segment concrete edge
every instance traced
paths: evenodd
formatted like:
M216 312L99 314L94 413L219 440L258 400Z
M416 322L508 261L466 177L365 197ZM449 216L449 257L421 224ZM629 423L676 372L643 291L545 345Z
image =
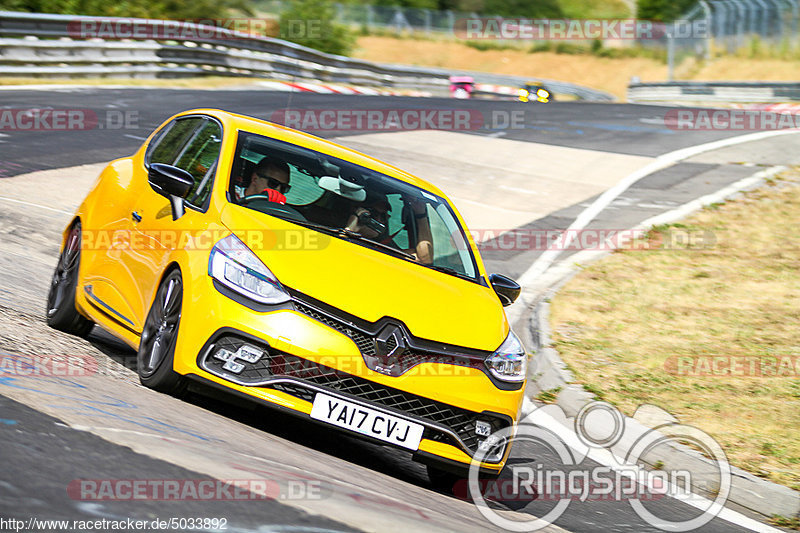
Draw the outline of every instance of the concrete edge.
M554 267L557 272L548 288L536 300L530 313L522 317L527 331L526 338L531 341L536 355L531 359L526 390L525 415L535 408L534 400L541 392L550 391L556 395L556 403L568 417L573 417L586 405L598 399L576 382L575 377L552 344L550 321L550 299L571 279L582 270L580 265L595 261L613 252L587 250L577 253ZM727 501L766 516L779 515L787 517L800 517L800 492L763 479L731 465L731 487ZM783 166L776 166L758 172L716 192L694 200L665 213L646 220L631 230L646 230L656 225L670 223L682 219L706 205L726 200L743 192L763 185L768 178L787 168ZM714 481L715 465L698 452L686 446L670 443L670 451L659 455L659 460L651 458L641 460L652 468L657 461L663 462L663 470L687 470L692 473L692 489L700 494L713 493L719 481ZM654 431L633 418L625 416L625 424L635 432Z

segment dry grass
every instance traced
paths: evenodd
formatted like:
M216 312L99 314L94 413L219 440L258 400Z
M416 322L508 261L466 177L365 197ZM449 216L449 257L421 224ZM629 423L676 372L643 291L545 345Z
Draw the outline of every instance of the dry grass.
M800 491L800 367L800 235L796 229L800 213L800 167L784 175L775 185L746 195L741 199L703 210L678 226L683 230L712 231L716 243L703 249L643 250L615 253L585 269L556 296L551 309L555 345L579 380L631 415L636 406L646 403L662 406L684 422L700 428L719 440L734 465ZM781 377L734 377L730 375L680 375L668 361L678 356L716 356L742 357L789 356L796 362L793 375Z
M401 39L383 36L366 36L359 38L354 57L380 62L429 66L552 79L574 83L607 91L624 100L627 86L631 76L637 76L643 81L662 81L667 79L667 66L658 60L643 57L623 58L603 58L590 55L571 55L548 52L530 53L523 49L493 50L479 51L458 41ZM676 69L677 79L709 81L732 80L736 81L781 80L792 81L800 79L800 62L795 60L753 59L738 57L722 57L701 65L690 59Z
M644 79L666 79L667 67L657 61L644 58L632 58L618 59L600 58L588 55L566 55L549 52L533 53L515 49L479 51L457 41L402 40L390 37L367 36L359 39L353 56L372 61L449 68L460 70L484 71L493 73L553 79L575 83L604 90L623 98L631 76L637 75Z

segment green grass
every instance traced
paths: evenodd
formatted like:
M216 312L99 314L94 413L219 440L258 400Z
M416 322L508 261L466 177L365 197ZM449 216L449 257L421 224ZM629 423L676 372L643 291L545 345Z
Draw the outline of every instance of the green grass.
M619 0L559 0L560 6L567 18L580 19L624 18L629 18L633 16L625 3Z
M552 389L542 391L537 395L536 399L542 403L551 404L556 402L559 393L562 389L561 387L557 387Z
M481 51L526 50L530 54L549 52L565 55L591 55L597 57L614 59L631 58L646 58L666 62L666 52L662 50L635 46L619 48L605 48L600 40L596 40L588 44L579 42L557 41L537 41L530 45L528 41L498 41L484 40L482 41L464 41L465 46Z

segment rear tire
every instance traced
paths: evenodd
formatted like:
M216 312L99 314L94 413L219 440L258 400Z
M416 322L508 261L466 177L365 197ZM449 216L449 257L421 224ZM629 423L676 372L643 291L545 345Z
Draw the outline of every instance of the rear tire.
M182 394L186 388L185 378L173 370L174 357L181 315L183 294L181 273L176 268L164 278L157 291L144 325L137 357L137 370L142 384L149 388L162 392L175 395Z
M71 227L52 278L47 300L47 310L46 319L49 326L55 329L79 336L84 337L90 332L94 324L78 312L75 306L75 302L81 253L81 223L77 222Z

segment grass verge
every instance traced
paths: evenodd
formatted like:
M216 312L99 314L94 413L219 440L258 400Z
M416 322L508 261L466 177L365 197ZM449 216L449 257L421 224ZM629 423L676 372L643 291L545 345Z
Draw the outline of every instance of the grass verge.
M648 235L651 250L639 245L609 256L586 268L558 293L552 303L553 344L580 381L630 415L642 403L660 405L684 422L704 430L720 442L732 464L765 478L800 491L800 273L800 232L796 231L800 213L800 167L796 167L763 188L743 195L740 199L711 206L679 224L657 228ZM680 244L681 239L665 239L680 234L704 235L706 245ZM668 241L674 246L654 246ZM750 376L754 369L763 375Z

